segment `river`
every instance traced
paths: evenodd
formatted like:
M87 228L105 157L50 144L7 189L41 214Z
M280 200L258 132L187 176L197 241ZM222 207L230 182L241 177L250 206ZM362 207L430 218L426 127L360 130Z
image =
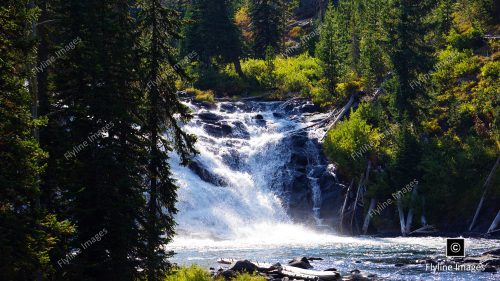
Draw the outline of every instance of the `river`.
M349 237L337 235L331 227L335 222L345 186L337 181L334 166L328 163L321 151L319 142L325 130L309 126L325 118L329 114L316 112L316 108L307 101L285 102L220 102L213 105L191 102L187 104L195 114L193 120L184 125L184 129L198 137L197 148L199 153L191 167L180 166L176 155L172 154L170 163L179 188L178 193L177 235L168 248L177 252L172 261L184 265L195 263L205 267L218 267L216 261L220 258L247 259L260 262L285 262L297 256L318 257L323 259L312 263L315 269L337 268L343 274L355 269L375 274L388 280L498 280L490 273L449 270L434 272L423 264L409 264L418 259L445 257L445 238L397 238ZM466 239L466 255L477 254L495 248L500 248L500 240Z

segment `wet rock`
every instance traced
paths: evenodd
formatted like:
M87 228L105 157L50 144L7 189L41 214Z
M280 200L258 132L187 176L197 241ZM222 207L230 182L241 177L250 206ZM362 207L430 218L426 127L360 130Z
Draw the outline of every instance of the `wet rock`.
M486 266L483 270L483 272L496 273L497 271L497 269L495 267L491 266Z
M230 270L240 273L249 273L251 274L257 271L258 269L258 267L254 264L248 260L240 260L242 261L237 261L232 264L231 263Z
M306 257L299 257L295 258L291 261L289 263L290 266L296 267L304 269L308 269L312 268L312 265L311 265Z
M195 160L188 164L188 166L194 173L200 177L203 181L211 183L217 186L223 186L223 187L227 186L227 182L225 182L225 180L209 171L203 164Z
M281 118L279 119L284 118L284 115L282 113L274 112L273 111L273 116L276 118Z
M293 152L290 160L294 165L301 166L307 166L308 162L308 160L307 155L303 152Z
M220 105L220 109L222 112L233 113L237 111L238 109L237 105L233 103L221 103Z
M319 112L320 109L319 106L315 105L311 103L307 103L309 104L305 104L300 107L300 111L303 113L312 113Z
M335 268L328 268L323 271L337 271L337 269Z
M488 259L482 262L482 264L488 265L491 266L500 267L500 258L491 258L493 259Z
M226 270L217 273L214 278L216 280L222 278L227 281L232 280L232 279L237 277L238 275L238 273L232 270Z
M500 256L500 249L493 249L495 250L488 251L482 254L485 255L491 255Z
M232 123L233 129L233 134L236 138L237 137L245 139L249 139L250 137L250 135L245 125L240 121L236 121Z
M203 128L209 135L216 137L226 137L232 134L233 132L232 127L226 124L205 124L204 123Z
M202 121L210 123L214 123L219 121L223 119L223 117L219 116L214 113L210 112L202 112L197 115Z
M264 120L264 119L263 115L259 114L258 114L254 116L254 119L259 120Z

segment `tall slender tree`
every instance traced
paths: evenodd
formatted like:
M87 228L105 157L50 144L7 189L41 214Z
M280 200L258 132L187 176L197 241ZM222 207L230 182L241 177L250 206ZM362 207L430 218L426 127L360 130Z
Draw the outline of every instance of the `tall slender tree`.
M188 108L177 99L174 76L178 69L174 62L175 51L171 45L172 39L180 39L179 31L181 27L180 14L173 10L163 5L161 0L144 0L139 2L141 11L140 13L143 50L144 83L147 95L146 106L147 120L143 127L149 143L149 151L147 169L149 196L145 223L143 225L147 245L144 257L146 261L145 266L148 281L160 280L170 266L167 260L173 253L166 251L164 245L171 241L174 234L174 220L173 215L178 211L175 207L177 186L172 178L168 161L168 153L174 149L178 152L183 163L187 163L189 155L194 152L194 137L182 131L177 121L187 121L190 117ZM161 136L166 131L166 137ZM167 69L162 67L167 65Z
M287 13L286 2L283 0L252 0L250 3L250 13L253 37L253 48L256 57L263 58L265 55L267 47L271 46L274 50L274 53L279 53L283 46L284 35L286 30L286 23Z

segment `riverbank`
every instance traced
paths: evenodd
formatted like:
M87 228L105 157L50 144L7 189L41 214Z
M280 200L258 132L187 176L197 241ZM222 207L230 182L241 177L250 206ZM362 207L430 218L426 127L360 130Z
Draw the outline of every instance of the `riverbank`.
M209 280L256 281L310 280L339 281L361 280L365 281L378 280L401 280L401 279L380 275L360 270L355 266L347 272L338 270L334 267L323 269L317 269L313 266L318 262L325 260L321 257L298 257L291 260L274 263L260 263L247 260L221 259L217 261L219 267L210 267L208 271L198 266L176 268L171 275L167 277L166 281L190 281L194 280L201 281ZM421 266L428 274L439 275L448 272L470 274L475 275L476 280L488 280L495 277L500 268L500 248L475 255L471 255L461 258L440 258L414 259L394 264L399 272L404 272L409 266ZM356 265L363 263L359 260ZM453 280L462 280L458 278Z

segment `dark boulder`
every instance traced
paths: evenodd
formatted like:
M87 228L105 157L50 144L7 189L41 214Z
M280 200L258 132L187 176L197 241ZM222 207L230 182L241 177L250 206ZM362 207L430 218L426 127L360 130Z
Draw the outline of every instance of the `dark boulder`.
M219 121L223 119L223 117L217 115L211 112L202 112L197 115L202 121L210 123L214 123Z
M238 109L238 107L233 103L221 103L220 106L220 110L223 112L233 113L237 111Z
M233 135L236 137L245 139L249 139L250 137L250 135L245 125L240 121L236 121L232 123L233 127Z
M309 104L303 104L305 105L301 106L300 111L303 113L312 113L319 112L320 110L319 106L315 105L311 103L307 103Z
M482 262L482 264L492 266L500 267L500 258L490 258L492 259L488 259Z
M254 116L254 119L259 120L264 120L264 119L263 115L259 114L258 114Z
M497 271L497 269L495 267L491 266L486 266L483 271L483 272L496 273Z
M292 153L290 161L294 166L307 166L308 162L308 159L306 154L305 151L296 151Z
M233 132L232 127L226 124L203 124L203 129L210 135L214 137L226 137L232 134Z
M335 268L328 268L323 271L337 271L337 269Z
M192 104L200 108L202 108L208 110L212 110L217 108L218 107L214 104L216 103L212 103L204 101L198 101L194 100L193 99Z
M500 249L493 249L495 250L488 251L482 254L485 255L491 255L500 256Z
M232 270L224 270L226 271L221 271L217 273L214 277L215 280L218 280L222 278L227 281L231 280L237 277L238 275L238 273Z
M227 182L225 180L209 171L203 164L198 161L194 160L188 164L188 167L197 175L204 181L213 184L217 186L227 186Z
M291 266L300 268L304 269L308 269L313 268L306 257L299 257L295 258L291 261L288 264Z
M279 119L284 118L284 115L282 113L274 112L273 111L273 116L276 118L281 118Z
M237 261L232 264L231 263L230 270L231 270L235 272L242 273L249 273L251 274L257 271L258 269L258 267L254 264L251 262L247 260L239 260L241 261Z

